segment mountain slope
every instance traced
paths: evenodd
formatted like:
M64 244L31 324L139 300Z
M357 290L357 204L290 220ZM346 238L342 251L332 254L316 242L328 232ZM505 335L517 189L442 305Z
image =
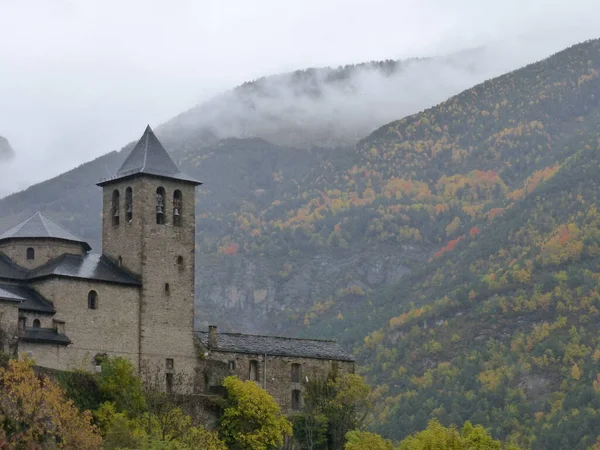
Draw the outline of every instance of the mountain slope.
M600 415L600 342L597 331L600 320L599 271L600 218L598 214L600 174L600 43L597 39L568 49L553 57L472 88L434 108L382 127L358 145L360 162L350 188L361 182L379 216L370 216L381 223L379 238L389 240L401 236L399 224L419 231L412 244L440 242L428 263L408 274L394 287L376 291L357 302L343 296L312 320L310 332L339 338L348 345L358 344L357 353L365 372L384 395L378 409L378 430L395 440L424 427L431 416L445 423L461 423L465 420L483 424L499 437L512 439L535 449L587 448L595 443ZM361 192L348 190L339 196Z

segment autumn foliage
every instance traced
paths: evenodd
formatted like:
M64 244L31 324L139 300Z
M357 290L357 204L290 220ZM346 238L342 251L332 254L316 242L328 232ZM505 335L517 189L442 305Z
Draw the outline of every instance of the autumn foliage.
M0 449L26 449L59 448L73 450L93 450L101 448L102 440L97 429L92 423L92 414L88 411L80 412L66 396L63 391L46 376L35 374L31 362L24 360L10 360L7 368L0 368Z

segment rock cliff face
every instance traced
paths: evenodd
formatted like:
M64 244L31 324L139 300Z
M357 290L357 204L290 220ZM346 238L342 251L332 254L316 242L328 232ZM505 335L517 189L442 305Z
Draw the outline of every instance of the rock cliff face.
M2 136L0 136L0 160L6 160L11 158L14 157L14 151L11 146L7 139Z
M369 293L382 286L396 282L411 271L410 267L426 259L428 252L413 246L352 249L325 249L312 255L301 256L290 262L282 258L270 258L240 255L199 255L196 294L196 325L202 329L215 322L223 330L259 333L269 332L285 335L310 334L310 326L321 314L346 309L353 303L362 302Z

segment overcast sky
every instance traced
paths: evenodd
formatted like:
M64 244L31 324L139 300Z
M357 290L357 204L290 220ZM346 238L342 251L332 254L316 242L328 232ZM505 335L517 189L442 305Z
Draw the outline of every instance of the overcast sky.
M18 188L46 179L138 138L147 122L155 126L223 90L259 76L313 66L337 65L371 60L447 54L475 46L510 42L517 53L522 42L535 43L535 59L585 39L600 37L600 0L296 0L175 0L163 1L141 0L0 0L0 134L8 138L18 155L19 171L27 164L30 170L18 179ZM14 189L0 181L0 195Z

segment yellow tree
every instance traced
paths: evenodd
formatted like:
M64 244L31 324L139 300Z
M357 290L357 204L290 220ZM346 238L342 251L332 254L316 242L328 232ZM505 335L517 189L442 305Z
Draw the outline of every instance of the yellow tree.
M92 423L92 414L88 411L81 413L65 395L63 391L46 376L39 376L34 373L31 362L24 360L10 360L7 368L0 368L0 441L5 449L37 448L48 447L72 450L92 450L101 448L102 440L97 429Z
M242 381L235 377L229 376L222 382L227 391L227 403L220 420L221 434L226 443L236 444L245 450L269 450L278 448L283 445L285 437L292 435L292 425L282 413L279 406L271 395L255 383L251 381Z
M383 438L377 434L363 431L354 430L346 433L346 442L344 450L362 450L366 449L373 450L393 450L393 445L390 441Z

